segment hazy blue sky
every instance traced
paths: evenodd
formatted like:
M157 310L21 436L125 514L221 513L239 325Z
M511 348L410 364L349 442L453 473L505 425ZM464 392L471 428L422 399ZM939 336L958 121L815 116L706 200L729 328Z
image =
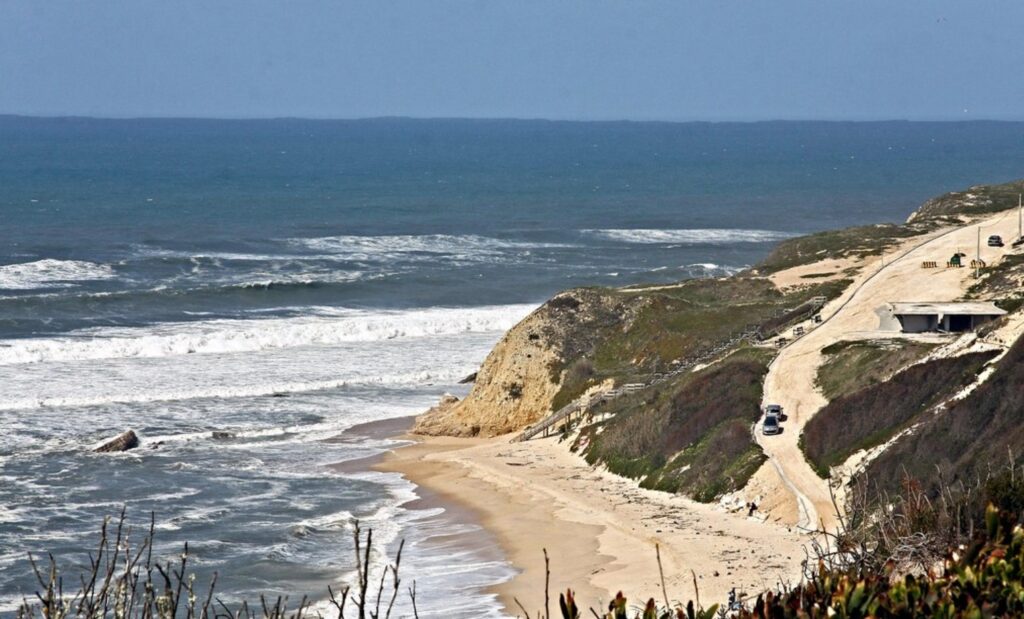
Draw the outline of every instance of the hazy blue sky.
M309 2L135 0L111 1L0 0L0 113L118 116L313 117L419 116L709 120L796 119L1024 119L1024 0L674 0L669 2L578 0L389 0Z

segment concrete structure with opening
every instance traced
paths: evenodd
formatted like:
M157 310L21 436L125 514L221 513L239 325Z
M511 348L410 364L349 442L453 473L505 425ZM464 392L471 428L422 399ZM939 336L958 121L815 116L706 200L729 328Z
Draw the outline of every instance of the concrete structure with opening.
M905 333L939 332L956 333L971 331L990 321L1008 313L989 302L894 302L887 304L884 312L879 312L883 327L897 328Z

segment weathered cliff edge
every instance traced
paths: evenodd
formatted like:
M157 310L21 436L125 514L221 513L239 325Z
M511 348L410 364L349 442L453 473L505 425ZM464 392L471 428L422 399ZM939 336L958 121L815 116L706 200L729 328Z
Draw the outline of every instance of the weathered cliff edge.
M436 406L418 418L412 431L416 434L462 436L495 436L523 428L548 414L564 379L566 362L575 358L590 346L600 326L617 323L627 324L634 310L621 300L595 289L577 289L558 294L528 316L508 332L493 349L480 368L470 394L461 401L445 398Z

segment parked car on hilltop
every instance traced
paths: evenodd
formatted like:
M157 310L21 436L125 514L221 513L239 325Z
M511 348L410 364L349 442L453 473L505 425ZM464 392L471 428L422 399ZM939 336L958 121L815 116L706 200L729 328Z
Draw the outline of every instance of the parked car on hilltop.
M1003 247L1004 243L1000 235L991 235L988 239L987 244L991 247Z

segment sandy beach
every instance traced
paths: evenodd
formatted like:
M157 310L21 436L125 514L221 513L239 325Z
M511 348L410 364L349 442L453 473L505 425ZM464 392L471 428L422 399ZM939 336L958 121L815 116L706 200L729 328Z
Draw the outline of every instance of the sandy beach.
M416 444L390 452L374 468L397 473L478 515L482 525L495 535L509 561L521 572L513 579L494 590L510 615L523 615L516 599L531 613L543 607L545 575L543 549L547 549L551 563L551 595L571 587L584 605L600 608L620 589L635 601L649 597L662 598L655 546L660 545L669 599L673 602L695 599L694 577L704 606L725 600L731 588L752 595L781 583L798 581L806 536L783 524L724 510L716 505L703 505L678 496L639 489L635 483L592 468L553 438L512 444L507 436L493 439L415 438Z

